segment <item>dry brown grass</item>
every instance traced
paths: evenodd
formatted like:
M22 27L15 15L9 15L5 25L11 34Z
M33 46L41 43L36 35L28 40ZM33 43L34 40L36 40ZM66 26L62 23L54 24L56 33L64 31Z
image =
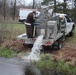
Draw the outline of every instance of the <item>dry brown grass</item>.
M22 50L26 51L26 49L23 45L18 43L17 40L4 40L4 41L1 46L5 48L8 48L13 50L17 52L24 51Z

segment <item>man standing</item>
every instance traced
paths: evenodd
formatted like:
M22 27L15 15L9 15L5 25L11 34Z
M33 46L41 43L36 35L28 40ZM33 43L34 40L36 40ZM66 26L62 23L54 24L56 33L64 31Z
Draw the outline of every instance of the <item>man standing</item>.
M33 36L34 25L33 24L35 21L36 12L34 11L30 13L29 13L26 19L26 31L28 38L32 38Z

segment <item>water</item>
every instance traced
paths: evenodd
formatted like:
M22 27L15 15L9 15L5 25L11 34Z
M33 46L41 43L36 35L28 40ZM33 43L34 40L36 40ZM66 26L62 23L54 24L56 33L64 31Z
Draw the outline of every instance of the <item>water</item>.
M28 56L21 57L26 61L27 59L29 61L34 60L38 61L40 57L40 51L42 47L43 35L42 35L38 36L38 37L35 42L32 48L32 50Z

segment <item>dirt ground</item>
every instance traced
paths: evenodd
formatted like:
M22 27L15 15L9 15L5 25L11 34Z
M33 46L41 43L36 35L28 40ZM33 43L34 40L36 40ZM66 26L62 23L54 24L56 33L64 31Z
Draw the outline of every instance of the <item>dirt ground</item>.
M56 50L58 51L55 50L51 52L56 55L57 55L58 59L63 59L67 61L76 60L76 49L74 48L69 47L65 47L60 50Z
M75 59L76 57L76 44L70 44L66 43L62 46L64 47L60 50L53 50L49 48L46 49L46 54L48 52L52 54L54 54L58 56L60 57L58 58L71 58ZM15 50L13 51L18 51L18 52L31 50L31 48L25 47L21 44L20 44L15 40L9 40L5 41L2 45L4 47L5 47Z
M70 37L66 38L67 39L63 42L63 46L61 50L53 50L49 48L44 49L42 52L47 53L53 54L56 60L64 59L66 61L72 61L75 66L76 64L76 40L74 39L71 38L73 37L68 38ZM16 39L11 39L13 40L4 40L3 44L2 42L2 47L6 47L18 52L19 53L23 51L26 53L27 50L27 52L32 50L30 49L32 48L28 48L28 46L24 47L23 45L18 43Z

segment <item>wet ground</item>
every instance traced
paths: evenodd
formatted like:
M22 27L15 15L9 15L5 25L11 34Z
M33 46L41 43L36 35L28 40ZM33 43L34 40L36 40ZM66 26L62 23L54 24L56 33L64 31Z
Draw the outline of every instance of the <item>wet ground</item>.
M10 58L12 59L4 58L0 57L0 75L40 75L40 71L33 65L28 62L26 61L28 60L25 61L20 58Z
M0 58L0 75L24 75L24 66L22 64L18 64L21 62L19 61L18 63L18 60L14 59L12 59Z
M67 62L71 62L72 65L76 66L76 43L70 43L70 41L66 43L64 41L63 47L59 50L48 48L50 47L43 49L43 51L42 52L46 54L47 53L49 53L53 55L56 61L57 60L63 60Z
M21 59L14 58L10 59L6 58L0 58L0 75L26 75L24 73L24 69L27 64L26 62L26 65L24 62L23 64ZM24 63L25 65L24 67Z

